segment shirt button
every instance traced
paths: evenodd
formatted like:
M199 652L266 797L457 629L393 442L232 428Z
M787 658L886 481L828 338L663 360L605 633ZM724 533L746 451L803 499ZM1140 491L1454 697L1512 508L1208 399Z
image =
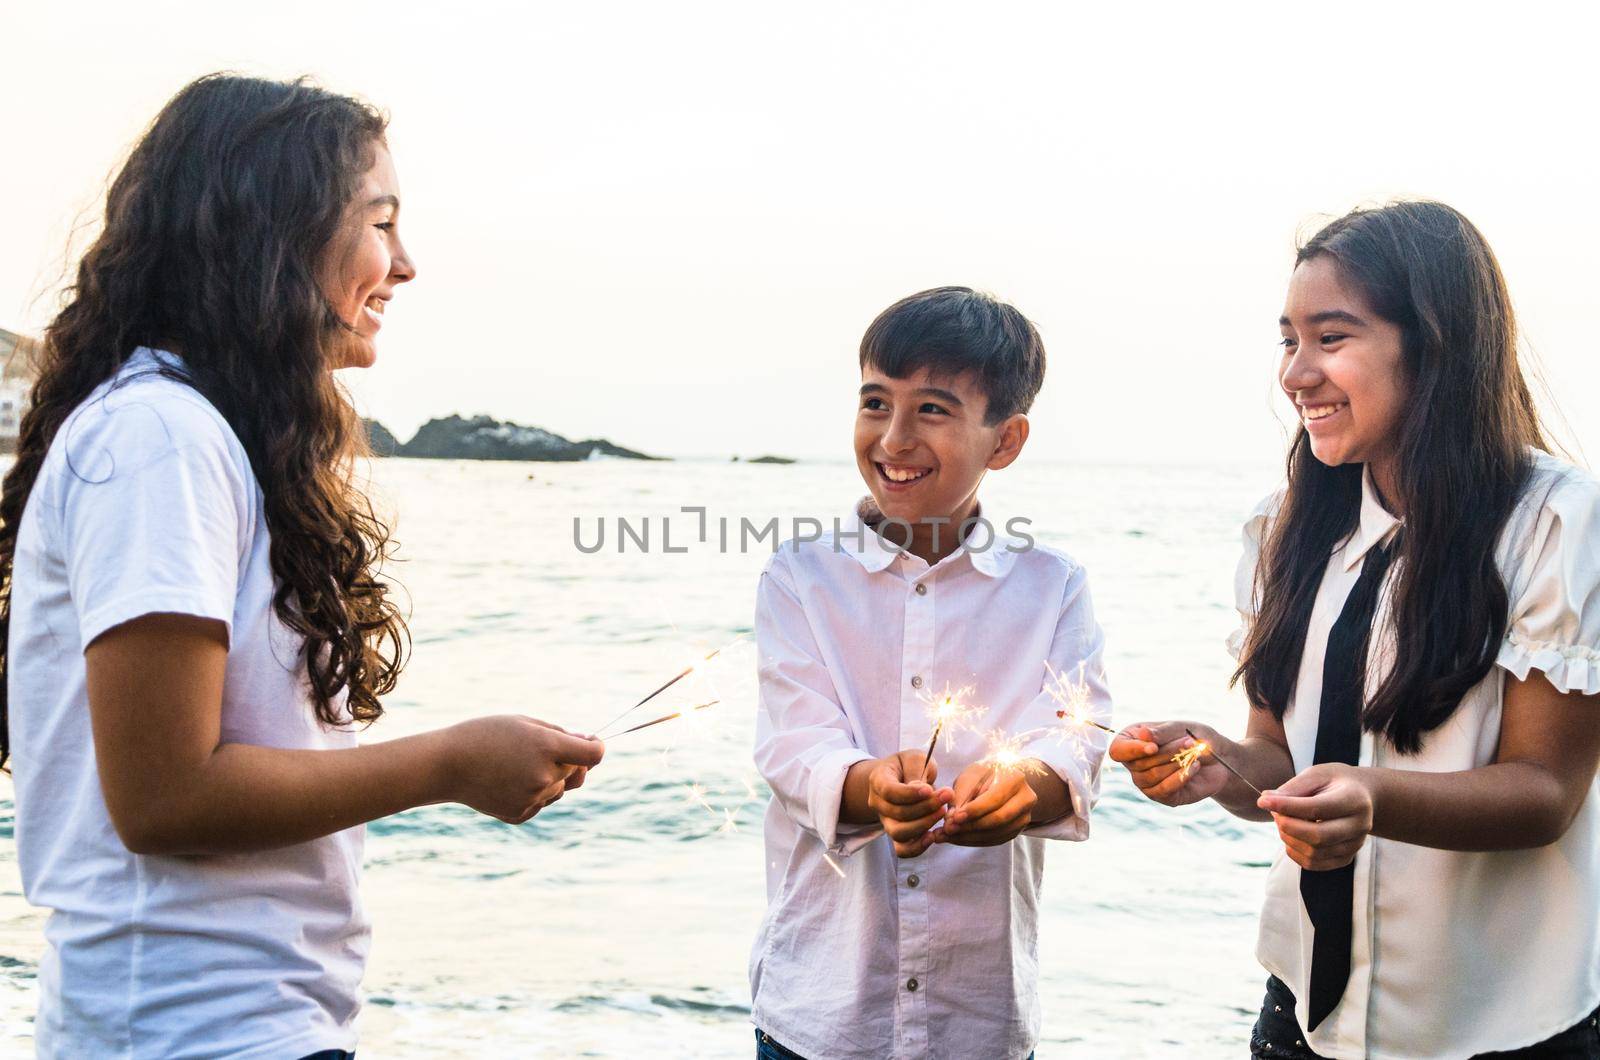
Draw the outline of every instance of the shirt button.
M913 675L909 682L913 688L921 688L923 683L923 678L919 675Z
M915 992L919 986L919 981L915 978L910 978L907 983L907 987L908 991Z
M907 877L907 882L910 887L915 888L920 885L920 875L913 873Z
M925 596L928 590L926 584L920 582L915 585L915 593L920 596Z

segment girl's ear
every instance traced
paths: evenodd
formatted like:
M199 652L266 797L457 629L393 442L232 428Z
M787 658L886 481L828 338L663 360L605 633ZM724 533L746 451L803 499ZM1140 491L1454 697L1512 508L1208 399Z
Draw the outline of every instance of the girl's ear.
M1023 413L1015 413L1000 424L996 446L985 466L991 470L1000 470L1012 463L1019 455L1029 435L1030 426L1027 416Z

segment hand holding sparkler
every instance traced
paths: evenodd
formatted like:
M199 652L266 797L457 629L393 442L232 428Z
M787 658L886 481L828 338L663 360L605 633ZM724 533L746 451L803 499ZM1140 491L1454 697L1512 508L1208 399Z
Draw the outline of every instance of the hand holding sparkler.
M1135 784L1146 797L1168 806L1188 805L1216 795L1235 777L1252 790L1258 790L1217 753L1216 746L1229 744L1214 729L1192 722L1173 721L1132 725L1116 735L1109 748L1109 756L1127 768Z
M456 724L429 737L448 741L445 774L445 798L509 823L523 823L568 791L583 784L588 769L601 762L605 748L599 740L570 733L555 725L515 714L477 718Z
M1288 856L1305 870L1324 871L1350 865L1373 830L1378 794L1374 784L1374 770L1333 762L1313 765L1259 796L1258 807L1271 813Z
M1061 816L1070 805L1066 786L1057 775L1038 760L1025 755L1024 737L1012 737L998 731L989 734L990 754L963 771L954 784L955 802L937 841L966 846L995 846L1011 841L1034 822L1037 815L1049 820Z
M882 759L862 761L852 766L846 775L840 818L856 824L881 823L899 858L918 857L933 844L935 835L931 830L945 815L953 794L949 788L934 788L938 766L926 758L922 748L903 750Z
M971 685L953 690L947 683L944 692L936 694L922 693L919 698L933 727L931 738L924 756L924 762L930 761L942 735L947 750L951 749L956 733L963 727L970 728L985 712L986 708L967 704L967 700L974 690Z

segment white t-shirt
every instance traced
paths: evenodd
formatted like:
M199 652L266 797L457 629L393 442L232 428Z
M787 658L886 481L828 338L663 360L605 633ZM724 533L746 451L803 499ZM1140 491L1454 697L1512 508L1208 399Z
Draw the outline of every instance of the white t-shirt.
M1317 1054L1340 1060L1440 1060L1529 1047L1581 1021L1600 1003L1600 778L1594 778L1575 820L1557 841L1538 848L1487 852L1440 850L1371 836L1355 858L1351 971L1341 1002L1305 1041ZM1497 545L1496 560L1508 593L1508 627L1493 669L1464 695L1449 721L1425 735L1419 754L1401 755L1386 738L1362 731L1359 765L1439 773L1481 768L1496 760L1506 674L1521 680L1547 680L1560 693L1600 694L1600 482L1542 451L1533 453L1533 474ZM1358 527L1329 559L1310 617L1297 681L1283 724L1297 773L1313 764L1328 636L1371 548L1395 534L1401 522L1384 509L1366 473ZM1303 1028L1314 934L1299 891L1300 867L1280 852L1267 879L1257 952L1262 964L1291 987ZM1260 504L1245 526L1245 551L1237 572L1237 602L1244 624L1229 641L1236 655L1257 609L1253 580L1262 542L1279 507L1281 491ZM1369 647L1368 696L1394 666L1395 634L1388 613L1382 610Z
M358 897L363 828L263 853L179 857L134 855L121 843L108 817L98 777L85 685L84 648L101 633L147 613L180 613L222 620L230 633L220 721L223 741L284 748L329 749L354 746L354 733L324 728L314 716L299 639L275 615L263 497L242 445L216 409L189 386L157 374L157 357L179 365L174 355L142 350L68 417L50 447L22 517L15 554L8 674L19 861L27 899L49 910L35 1036L43 1057L295 1058L323 1049L354 1049L358 991L370 934Z

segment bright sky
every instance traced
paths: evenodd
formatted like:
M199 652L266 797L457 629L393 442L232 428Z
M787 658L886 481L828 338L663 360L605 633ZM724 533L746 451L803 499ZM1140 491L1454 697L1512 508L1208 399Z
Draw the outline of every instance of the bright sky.
M0 16L0 326L36 328L46 320L73 218L97 206L106 176L162 102L194 75L223 67L276 77L307 73L387 107L405 204L402 229L421 274L390 306L376 368L351 381L360 405L405 438L429 416L479 412L669 455L848 455L859 336L875 312L906 293L936 284L967 283L1010 299L1041 326L1051 360L1029 454L1078 460L1277 461L1285 436L1273 383L1279 310L1296 234L1356 204L1410 194L1447 200L1476 221L1497 251L1545 377L1580 447L1600 455L1593 318L1600 281L1594 36L1551 5L1458 4L1216 4L898 3L369 3L7 2Z

